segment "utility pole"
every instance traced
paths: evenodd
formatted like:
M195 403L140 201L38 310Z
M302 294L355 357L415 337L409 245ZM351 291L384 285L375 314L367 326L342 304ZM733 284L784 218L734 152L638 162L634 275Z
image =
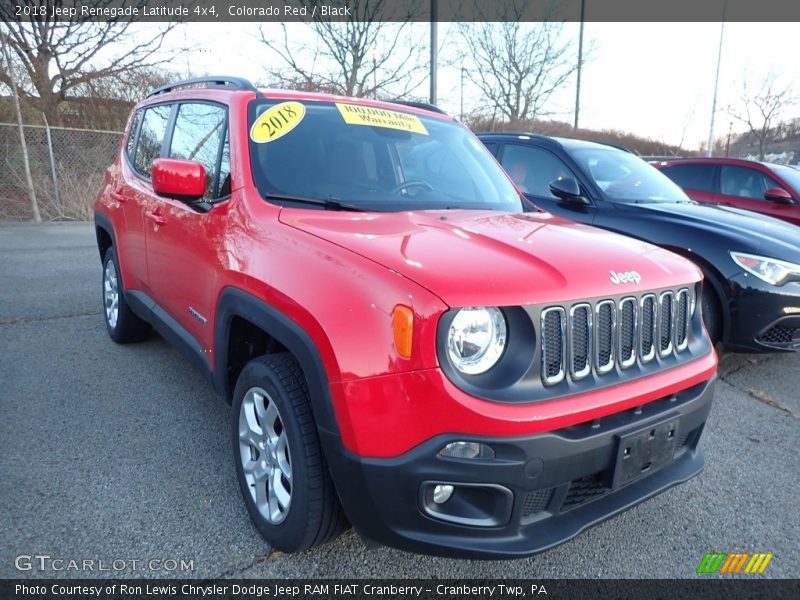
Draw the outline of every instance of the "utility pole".
M727 0L724 1L723 8L722 19L720 31L718 54L714 89L711 114L708 142L706 152L706 156L708 157L712 156L713 150L713 143L714 127L717 99L719 77L720 71L722 47L723 47L724 28L727 5Z
M438 51L437 28L437 0L431 0L430 7L431 18L430 41L430 104L437 105L437 71Z
M581 0L580 26L579 37L578 56L577 73L576 96L574 118L574 129L578 129L579 125L580 96L581 80L581 75L583 56L584 19L585 17L585 0Z
M729 121L729 129L727 137L725 153L725 157L729 157L730 146L730 142L732 133L733 121Z

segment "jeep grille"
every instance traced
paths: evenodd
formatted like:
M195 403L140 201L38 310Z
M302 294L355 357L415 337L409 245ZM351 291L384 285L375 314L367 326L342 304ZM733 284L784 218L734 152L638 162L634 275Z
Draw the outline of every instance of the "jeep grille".
M541 314L541 342L542 380L547 385L558 384L568 376L573 380L581 380L593 372L599 377L613 370L615 366L626 370L638 361L643 364L649 363L658 355L662 357L687 350L690 321L689 307L690 303L689 290L685 288L675 293L667 290L658 295L650 293L638 297L628 296L617 300L600 300L592 304L584 302L574 304L567 309L558 306L545 308Z

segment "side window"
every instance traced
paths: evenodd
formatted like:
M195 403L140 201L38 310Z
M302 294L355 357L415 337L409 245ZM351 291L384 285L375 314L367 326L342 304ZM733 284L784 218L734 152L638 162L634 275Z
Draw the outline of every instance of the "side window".
M767 189L776 187L779 188L784 189L784 187L772 178L764 173L759 173L762 179L762 198L764 193Z
M575 176L566 164L548 151L539 148L512 144L508 144L503 148L501 163L511 178L524 193L542 197L553 197L549 189L549 184L556 179Z
M714 167L713 165L697 164L684 164L664 168L662 172L666 175L681 188L706 192L713 192L712 176Z
M134 161L137 172L149 179L153 161L160 156L163 141L171 111L171 105L161 105L145 109L140 131Z
M722 166L720 173L720 191L722 194L757 200L764 200L764 191L770 187L780 187L773 179L756 170L744 167L732 166Z
M216 198L223 198L231 194L230 151L230 144L227 130L226 129L223 145L220 163L220 172L218 182Z
M138 127L141 120L143 110L140 109L135 113L131 122L126 143L126 153L130 161L133 162L134 156L136 137Z
M226 109L216 105L196 103L184 103L179 106L169 153L169 157L199 162L204 166L206 173L206 193L203 197L209 200L217 199L225 185L230 190L229 172L229 154L226 131L227 113Z
M487 149L494 155L495 155L496 157L499 144L494 142L482 142Z

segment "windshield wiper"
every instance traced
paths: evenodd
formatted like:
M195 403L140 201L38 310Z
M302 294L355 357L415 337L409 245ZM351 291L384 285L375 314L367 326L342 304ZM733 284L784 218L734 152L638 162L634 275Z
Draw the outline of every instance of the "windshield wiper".
M328 210L350 211L359 212L364 212L364 209L345 203L343 203L332 197L325 198L327 199L272 193L264 194L265 199L272 200L305 204L320 206Z

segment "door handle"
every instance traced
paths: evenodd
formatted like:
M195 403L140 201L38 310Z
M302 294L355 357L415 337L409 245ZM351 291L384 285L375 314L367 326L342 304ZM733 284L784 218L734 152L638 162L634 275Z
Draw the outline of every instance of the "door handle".
M126 203L128 202L128 198L121 193L117 191L111 191L110 195L112 199L121 203Z
M144 213L147 218L157 225L163 225L167 223L167 219L160 215L152 211L149 210Z

